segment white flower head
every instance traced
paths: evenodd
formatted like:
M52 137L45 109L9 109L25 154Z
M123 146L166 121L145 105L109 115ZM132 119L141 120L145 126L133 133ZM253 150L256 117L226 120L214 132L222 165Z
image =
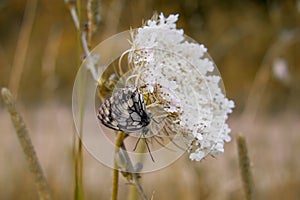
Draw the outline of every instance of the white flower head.
M183 29L177 29L176 24L179 14L166 17L161 13L157 19L148 20L145 26L139 28L132 34L131 49L127 51L128 55L128 64L130 68L129 72L123 77L123 81L127 86L136 87L143 93L147 108L151 114L153 119L150 125L149 134L156 135L160 135L163 133L168 136L179 134L185 138L191 160L199 161L209 154L213 156L224 152L224 142L230 142L230 129L226 123L229 113L231 113L234 106L234 102L226 98L222 88L221 77L214 72L217 70L213 62L209 57L206 49L204 45L196 43L186 36L185 37Z

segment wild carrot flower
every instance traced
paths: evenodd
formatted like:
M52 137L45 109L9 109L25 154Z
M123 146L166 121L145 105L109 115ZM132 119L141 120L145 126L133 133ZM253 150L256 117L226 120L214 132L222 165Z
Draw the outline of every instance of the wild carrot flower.
M167 136L181 135L186 141L191 160L199 161L208 154L214 156L220 153L224 152L224 142L229 142L231 139L229 135L230 130L226 122L228 114L231 113L234 106L234 102L226 98L222 86L221 78L213 62L207 54L207 50L204 46L193 41L185 35L182 29L176 29L176 23L178 19L178 14L166 17L161 13L157 19L148 20L145 26L132 32L131 48L126 53L128 53L128 65L130 69L123 77L123 82L126 87L137 87L144 95L147 109L151 114L153 119L144 135Z

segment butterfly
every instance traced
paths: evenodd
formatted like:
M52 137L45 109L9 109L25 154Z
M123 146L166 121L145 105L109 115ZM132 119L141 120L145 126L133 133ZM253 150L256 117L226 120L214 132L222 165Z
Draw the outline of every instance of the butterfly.
M112 94L112 96L104 101L100 106L98 110L97 117L101 122L104 125L109 128L127 133L135 132L143 129L150 123L151 119L150 113L147 110L144 102L144 98L142 93L136 88L131 87L129 88L124 88Z

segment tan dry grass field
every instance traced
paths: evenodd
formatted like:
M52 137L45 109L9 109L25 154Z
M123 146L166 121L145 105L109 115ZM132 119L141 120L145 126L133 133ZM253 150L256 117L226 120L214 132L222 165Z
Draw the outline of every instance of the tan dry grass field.
M170 166L158 171L142 175L142 182L148 194L154 193L155 199L189 199L194 200L199 199L243 199L242 183L239 172L237 156L237 147L235 140L238 132L243 131L247 138L256 191L257 199L298 199L300 194L299 188L300 184L300 160L298 156L300 152L300 129L299 116L291 113L287 113L272 117L257 117L253 123L243 123L237 115L228 120L232 130L233 140L225 146L225 153L215 158L208 158L200 163L189 161L186 155ZM23 113L39 159L49 181L51 190L55 199L72 199L74 182L73 177L72 145L73 131L73 121L70 107L54 102L50 102L32 109L19 105ZM9 117L5 110L1 109L0 116L1 135L0 146L0 176L1 186L0 199L37 199L37 194L35 190L35 186L27 168L27 165ZM95 160L90 154L84 151L84 178L86 199L109 199L110 192L112 171ZM122 178L120 185L121 194L126 194L130 185Z

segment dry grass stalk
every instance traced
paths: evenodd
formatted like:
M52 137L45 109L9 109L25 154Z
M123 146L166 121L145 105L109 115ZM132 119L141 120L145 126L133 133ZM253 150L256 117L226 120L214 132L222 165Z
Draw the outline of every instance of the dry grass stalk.
M100 11L101 1L99 0L88 0L87 3L87 9L88 25L89 29L88 34L88 44L91 48L92 42L92 37L93 35L96 31L101 20Z
M2 88L1 92L3 100L7 109L10 114L11 118L24 153L29 166L29 169L33 177L34 181L36 184L40 199L45 200L49 200L51 199L50 190L46 179L44 175L33 146L29 135L24 122L20 114L17 110L15 104L15 102L10 91L6 88Z
M253 180L250 167L250 161L247 148L246 141L245 137L243 135L239 134L237 138L238 152L239 162L242 180L243 182L245 195L247 200L253 200L254 198L254 187Z
M29 44L30 37L35 17L37 5L37 0L28 0L26 6L24 13L22 25L20 31L16 49L15 53L9 81L9 87L15 95L15 99L16 97L17 99L20 82L24 67L25 63L26 56Z

